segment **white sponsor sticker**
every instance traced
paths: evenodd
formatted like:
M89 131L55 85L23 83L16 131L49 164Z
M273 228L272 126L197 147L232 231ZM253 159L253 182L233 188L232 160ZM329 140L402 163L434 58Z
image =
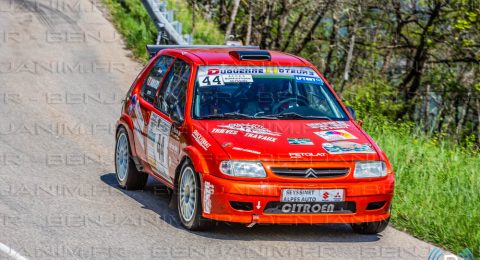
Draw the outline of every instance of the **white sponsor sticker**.
M162 175L168 179L170 178L168 174L169 158L169 142L171 126L171 123L166 120L158 115L152 112L151 115L150 121L148 125L147 142L147 149L146 153L147 157L147 161L156 172Z
M314 133L328 141L335 141L353 139L357 139L357 137L345 130L329 130L327 131L316 132Z
M153 88L156 89L157 89L160 84L160 81L152 77L148 77L150 78L147 78L147 84L148 86Z
M344 189L283 189L282 192L281 202L340 202L344 201Z
M137 138L138 142L134 144L139 144L142 150L143 150L144 145L143 143L144 141L142 133L144 126L144 120L143 115L140 108L138 97L137 95L134 95L131 100L131 102L128 110L132 118L133 123L134 127L134 134Z
M211 195L214 194L214 185L207 181L205 181L204 184L204 202L203 209L205 213L210 214L211 212Z
M343 129L350 127L349 126L346 122L342 121L332 121L328 122L314 123L306 124L310 127L313 128L317 128L323 130Z
M208 149L211 145L196 129L192 132L192 136L197 143L205 150L209 150Z
M199 81L198 79L199 84L201 87L210 86L223 86L224 84L224 82L221 76L222 75L208 75L200 77L199 76Z
M344 141L340 141L336 142L328 143L323 143L322 145L325 150L330 154L342 154L361 153L376 153L371 147L369 144L361 144L352 142Z
M253 80L252 75L222 75L223 81L223 82L228 83L240 83L245 82L249 83L253 82Z

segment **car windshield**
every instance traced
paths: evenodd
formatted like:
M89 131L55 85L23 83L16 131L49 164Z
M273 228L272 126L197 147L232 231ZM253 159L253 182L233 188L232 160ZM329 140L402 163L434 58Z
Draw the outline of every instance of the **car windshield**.
M311 67L281 67L199 66L197 74L194 98L193 117L197 119L295 119L315 119L348 120L347 115L324 82Z

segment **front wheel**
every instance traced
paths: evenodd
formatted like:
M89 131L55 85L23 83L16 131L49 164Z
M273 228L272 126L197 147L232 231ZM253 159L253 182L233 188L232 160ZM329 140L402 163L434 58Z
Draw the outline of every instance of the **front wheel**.
M385 230L388 225L390 217L386 219L381 221L371 222L359 223L355 223L351 224L352 227L355 233L364 234L377 234Z
M191 164L187 160L184 164L179 175L177 192L178 210L179 216L183 226L189 230L204 230L212 227L213 221L202 217L201 188L200 179L198 175Z

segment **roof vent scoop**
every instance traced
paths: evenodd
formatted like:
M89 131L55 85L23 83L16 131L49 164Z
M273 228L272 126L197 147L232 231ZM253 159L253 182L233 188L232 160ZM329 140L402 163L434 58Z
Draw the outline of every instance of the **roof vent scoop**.
M271 60L271 56L269 52L268 51L260 50L237 50L235 51L230 51L229 54L239 60L245 61L252 60Z

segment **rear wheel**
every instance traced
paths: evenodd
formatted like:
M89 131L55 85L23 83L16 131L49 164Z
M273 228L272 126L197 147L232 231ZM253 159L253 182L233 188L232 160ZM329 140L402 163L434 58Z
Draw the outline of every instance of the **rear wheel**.
M128 190L134 190L143 189L147 181L148 175L145 173L138 171L130 155L130 150L128 138L126 131L123 127L118 131L115 152L115 158L116 178L120 186L121 187Z
M377 234L385 230L388 225L390 217L386 219L381 221L371 222L359 223L355 223L351 224L352 228L353 228L354 232L361 234Z
M202 217L203 210L201 200L201 187L199 175L195 171L192 165L187 160L183 165L178 177L177 194L177 206L180 219L184 227L190 230L203 230L211 228L213 225L213 221Z

